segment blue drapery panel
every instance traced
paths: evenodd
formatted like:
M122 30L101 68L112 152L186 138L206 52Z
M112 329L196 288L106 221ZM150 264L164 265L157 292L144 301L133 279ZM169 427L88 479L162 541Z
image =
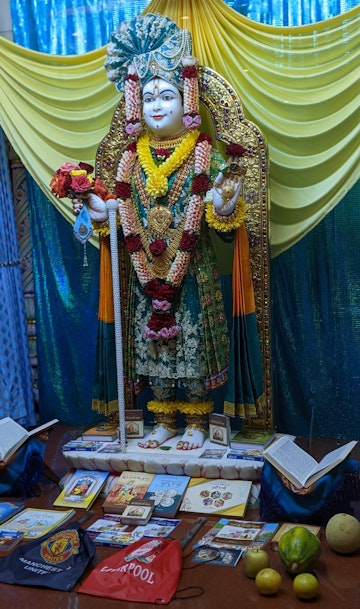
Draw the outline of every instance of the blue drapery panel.
M25 47L53 54L79 54L99 47L107 43L111 33L122 21L130 19L136 14L140 14L149 4L148 0L42 0L10 0L10 4L13 23L14 41ZM224 0L228 5L238 12L256 21L276 26L294 26L317 22L332 17L352 8L358 4L358 0Z
M38 375L39 397L39 406L42 417L47 420L55 416L64 424L77 425L95 422L91 407L97 316L99 261L98 250L89 244L85 247L89 266L84 266L84 246L75 240L68 222L62 218L32 179L29 179L30 216L32 229L34 278L36 288L37 334L39 369Z
M356 390L359 384L359 354L360 296L358 271L354 263L358 249L359 209L359 183L326 219L299 243L273 261L271 270L275 421L279 430L306 436L312 432L317 436L360 437ZM95 338L91 333L96 326L87 325L96 314L97 286L97 253L88 248L89 266L87 270L82 269L82 249L72 236L71 228L59 214L50 209L45 197L33 186L34 198L31 203L34 246L34 263L38 296L38 333L42 334L39 345L42 372L40 382L40 410L45 419L54 416L72 423L87 423L91 416L91 382L89 378L95 350ZM141 12L148 2L112 0L10 0L15 42L42 52L63 54L80 53L97 48L108 41L108 34L121 21ZM326 19L358 5L356 0L228 0L228 4L251 19L274 25L300 25ZM53 309L61 304L61 310L58 334L54 332ZM50 230L55 243L50 255L47 251ZM58 264L58 257L63 254L66 242L66 264ZM86 347L81 340L87 333ZM79 317L76 323L74 311L78 311ZM42 219L42 207L47 217ZM85 320L81 315L85 306Z
M30 361L27 338L27 332L21 270L17 237L9 168L7 158L7 150L3 132L0 129L0 208L1 212L0 233L0 417L10 416L24 426L35 425L35 420Z
M60 418L64 424L77 425L90 422L91 414L92 381L94 370L94 346L96 337L97 321L98 277L99 273L98 250L89 244L85 247L89 266L84 266L84 247L74 237L67 221L58 213L33 180L29 180L30 219L32 228L34 279L37 287L35 296L39 368L38 378L39 388L39 406L43 417L47 420L55 417Z
M13 28L14 41L25 47L52 54L80 54L101 47L109 41L111 32L115 30L122 21L131 19L134 15L142 12L148 4L148 0L137 0L133 2L129 0L40 0L10 0Z
M272 300L275 420L282 431L306 437L345 437L360 438L359 396L360 374L359 364L360 328L360 289L359 254L360 215L359 211L360 187L359 181L332 212L309 234L289 250L273 260L271 278Z
M225 0L227 4L231 6L249 18L255 21L275 26L295 26L318 22L338 15L358 5L358 0L249 0L243 10L236 6L245 4L240 1L232 3L231 1Z

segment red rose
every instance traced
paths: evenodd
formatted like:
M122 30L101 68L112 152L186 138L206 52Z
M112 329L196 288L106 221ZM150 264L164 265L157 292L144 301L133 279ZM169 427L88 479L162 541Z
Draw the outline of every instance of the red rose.
M161 285L158 279L153 279L144 286L144 292L149 296L152 298L160 296L159 295L159 291L161 287Z
M157 257L161 256L164 252L166 250L167 246L165 241L161 239L159 239L154 241L149 245L149 249L152 255L156 257Z
M155 298L159 300L166 300L169 302L173 302L176 296L178 288L174 287L169 284L161 282L157 279L153 279L144 286L145 293L153 299Z
M138 251L142 248L142 244L141 239L139 235L130 235L124 238L125 242L125 243L130 254L131 253Z
M186 66L182 68L181 75L183 79L190 78L197 78L197 73L196 66L194 65L190 66Z
M90 191L91 187L91 183L86 175L80 174L82 175L77 175L72 177L71 180L71 189L76 193L82 194Z
M212 139L208 134L204 133L200 133L198 139L197 138L197 143L201 143L202 141L206 141L211 144L212 144Z
M205 195L210 186L208 177L205 173L201 173L194 176L192 184L192 190L193 194L200 195Z
M139 78L137 74L132 74L128 73L125 78L125 80L129 81L133 81L135 82L139 81Z
M226 148L226 154L229 156L234 157L238 157L243 155L246 151L241 145L234 143L230 143Z
M115 188L115 193L117 197L121 199L125 199L130 198L131 194L131 185L125 182L117 182Z
M92 165L82 162L79 163L79 167L81 170L85 170L87 173L88 174L92 174L94 170L94 168Z
M188 233L189 232L184 232L181 239L179 244L179 248L185 251L191 252L194 250L197 239L197 235Z
M175 325L175 319L173 314L168 312L153 312L149 321L147 325L149 329L154 331L158 331L165 327L167 328L171 327Z
M135 153L136 151L136 142L132 142L126 146L125 150L130 152Z
M104 200L107 196L108 194L108 190L106 186L102 180L98 178L95 178L93 185L93 193L97 195Z
M175 298L177 292L177 288L168 284L164 283L165 284L162 284L158 293L158 298L160 299L164 299L170 302L173 302Z
M168 150L161 148L154 150L154 153L155 157L156 157L162 160L162 159L166 159L169 158L170 154L170 153Z

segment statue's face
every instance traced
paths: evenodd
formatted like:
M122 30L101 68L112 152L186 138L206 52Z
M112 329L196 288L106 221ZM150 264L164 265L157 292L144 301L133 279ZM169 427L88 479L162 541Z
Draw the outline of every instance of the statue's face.
M165 80L158 78L154 78L145 85L143 89L143 115L146 124L156 137L168 137L177 135L184 131L183 118L183 106L181 94L177 88Z

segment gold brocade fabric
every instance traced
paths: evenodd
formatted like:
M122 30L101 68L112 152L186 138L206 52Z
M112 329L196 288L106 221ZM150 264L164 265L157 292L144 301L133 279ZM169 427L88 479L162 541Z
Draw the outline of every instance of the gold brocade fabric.
M270 159L271 223L272 256L277 255L295 243L316 225L344 196L359 177L359 44L360 6L331 19L307 26L293 27L275 27L253 22L231 9L221 0L214 0L210 3L199 0L153 0L146 11L163 13L183 27L186 14L186 26L193 35L193 51L203 65L209 66L227 79L241 96L246 116L260 127L268 142ZM94 162L97 146L107 131L119 96L107 77L104 67L105 47L79 56L54 56L28 50L0 37L0 124L30 173L62 214L73 224L70 202L51 198L48 187L52 173L66 160Z

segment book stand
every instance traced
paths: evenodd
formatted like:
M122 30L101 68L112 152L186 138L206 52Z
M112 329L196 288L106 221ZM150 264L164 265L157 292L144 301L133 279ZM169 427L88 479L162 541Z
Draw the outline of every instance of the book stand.
M54 482L58 482L59 478L51 468L45 463L44 458L47 435L46 433L46 439L44 435L31 437L16 451L8 461L0 466L0 497L31 497L38 495L38 485L45 477Z
M309 488L298 490L290 487L288 481L284 484L282 477L272 465L265 460L261 477L260 506L260 519L267 521L289 522L315 524L325 526L328 520L335 514L339 512L352 513L352 503L360 500L360 463L352 458L347 458L330 472L322 477Z

